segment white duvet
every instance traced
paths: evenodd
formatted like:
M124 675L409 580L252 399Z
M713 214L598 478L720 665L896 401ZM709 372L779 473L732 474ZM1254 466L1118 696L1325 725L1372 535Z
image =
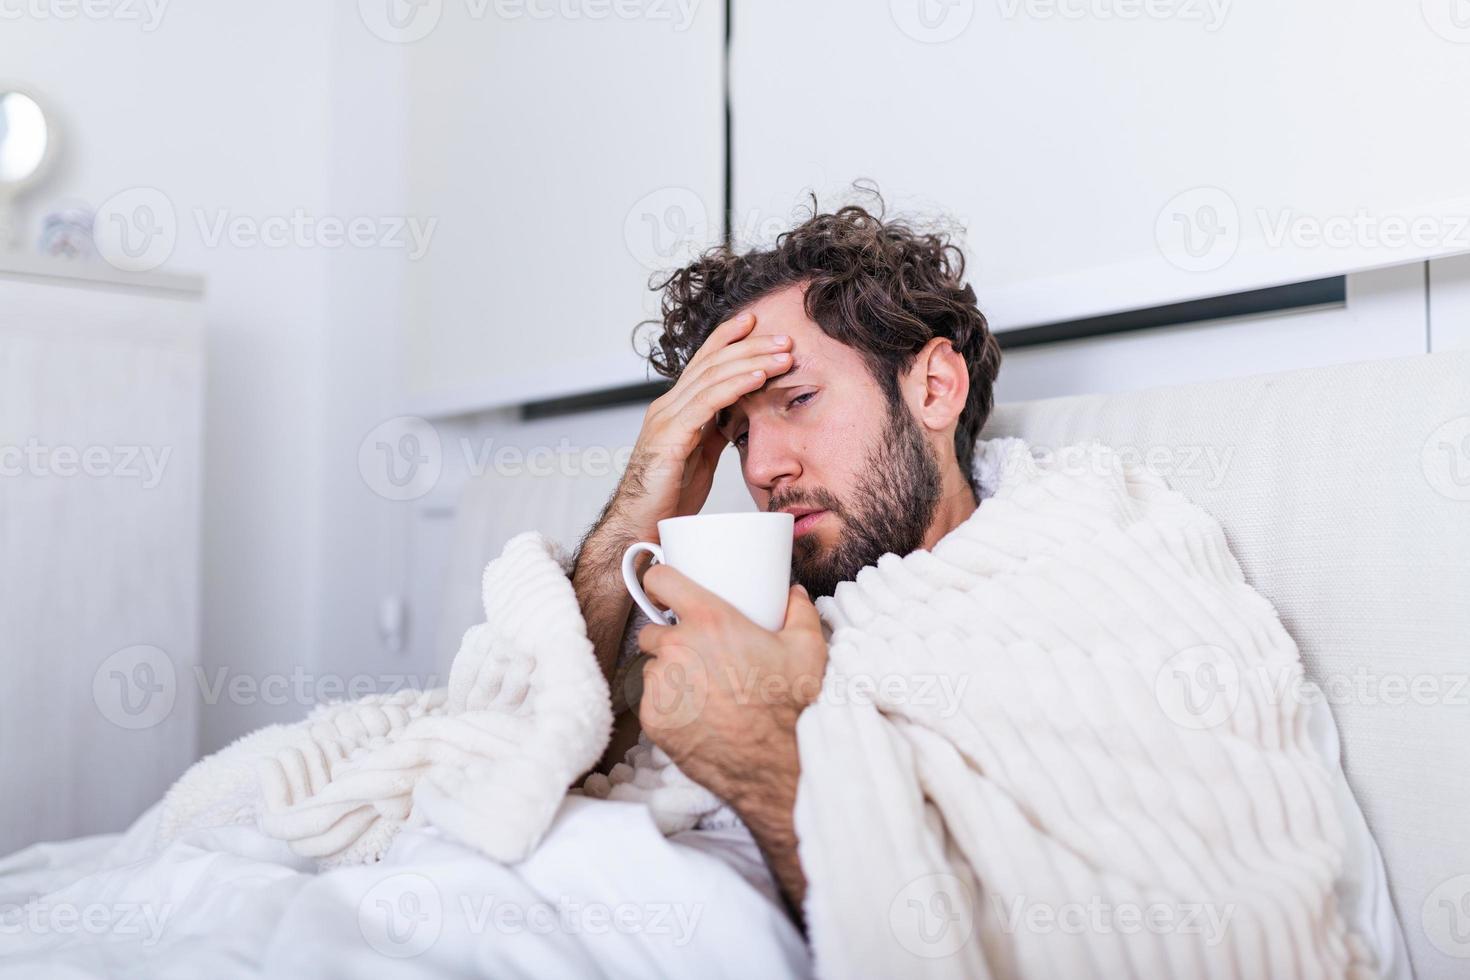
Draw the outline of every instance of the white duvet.
M156 855L149 855L159 808L144 815L127 833L31 847L0 862L0 977L204 978L394 977L801 977L810 970L803 942L774 897L773 885L749 836L741 828L662 836L644 805L569 797L534 854L515 866L495 862L433 828L405 829L378 863L316 873L314 861L294 855L287 845L245 825L186 832Z

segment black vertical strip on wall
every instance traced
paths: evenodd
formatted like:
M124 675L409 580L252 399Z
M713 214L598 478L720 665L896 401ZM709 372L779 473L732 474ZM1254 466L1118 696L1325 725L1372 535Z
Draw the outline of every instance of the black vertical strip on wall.
M1431 293L1431 263L1427 261L1424 264L1425 328L1426 332L1426 351L1433 351L1433 333Z

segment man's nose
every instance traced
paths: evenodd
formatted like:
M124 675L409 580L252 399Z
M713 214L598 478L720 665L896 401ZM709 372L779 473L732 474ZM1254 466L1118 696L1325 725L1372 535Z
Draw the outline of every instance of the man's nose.
M773 492L784 483L794 482L801 475L801 465L795 449L775 431L768 429L757 430L753 425L748 431L744 464L744 477L749 486L758 487L767 492Z

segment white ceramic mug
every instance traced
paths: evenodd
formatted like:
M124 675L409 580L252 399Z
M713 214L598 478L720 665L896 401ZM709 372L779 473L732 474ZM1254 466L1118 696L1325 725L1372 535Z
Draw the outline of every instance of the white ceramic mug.
M656 561L668 564L735 607L755 623L771 631L779 630L784 622L790 581L794 518L786 513L728 513L677 517L658 521L659 543L638 542L627 548L621 565L625 584L636 603L656 623L674 623L674 615L653 605L638 579L635 561L638 554L647 550Z

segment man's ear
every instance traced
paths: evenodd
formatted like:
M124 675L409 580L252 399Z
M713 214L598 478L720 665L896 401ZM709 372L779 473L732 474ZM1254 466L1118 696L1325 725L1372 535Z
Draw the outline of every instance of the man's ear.
M927 342L916 356L905 382L906 394L915 417L926 429L940 433L955 426L967 402L970 381L968 367L963 357L946 338L936 337Z

